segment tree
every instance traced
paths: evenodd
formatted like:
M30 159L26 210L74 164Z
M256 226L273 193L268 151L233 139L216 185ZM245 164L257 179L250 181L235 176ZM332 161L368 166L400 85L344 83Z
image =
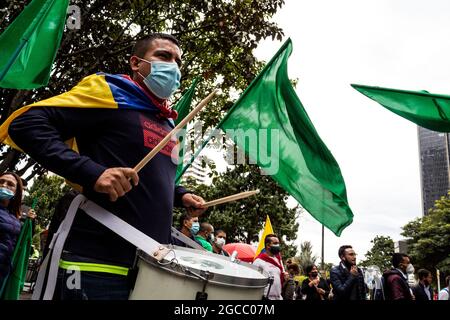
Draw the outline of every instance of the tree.
M444 196L435 202L435 206L429 211L428 215L410 222L403 227L402 235L408 238L408 252L412 259L412 262L416 268L425 268L433 272L437 268L448 274L450 273L450 193L446 196Z
M289 243L296 239L298 227L297 218L300 211L298 207L291 209L286 206L286 201L289 195L272 180L269 176L261 175L258 166L248 165L236 165L233 170L229 169L224 173L214 177L211 186L195 184L192 180L187 180L185 186L197 194L201 194L206 201L220 198L241 192L259 189L260 193L254 196L244 199L209 208L201 219L210 223L217 229L223 229L227 234L227 242L243 242L248 243L259 241L258 234L263 228L266 216L269 215L274 232L278 235L282 244L282 257L289 257L296 253L296 247ZM174 217L174 222L178 222L179 210Z
M284 4L284 0L260 0L256 1L234 0L198 0L148 1L136 0L120 1L98 0L74 0L70 3L79 7L81 11L81 29L65 30L54 64L50 81L46 87L32 90L22 90L0 89L0 123L17 108L58 94L68 90L84 77L95 72L120 73L129 73L128 61L131 48L135 40L151 32L167 32L176 36L180 41L183 52L182 81L181 89L176 98L188 87L196 76L202 76L204 80L198 86L199 95L194 102L199 101L219 83L223 93L208 105L208 112L202 113L201 117L207 127L213 127L232 105L231 92L244 90L261 68L262 64L253 57L253 51L261 40L268 37L281 40L284 32L274 23L269 21L279 8ZM46 171L26 156L8 148L3 148L0 153L0 169L16 170L32 168L30 175L24 178L28 180L37 174L42 174ZM30 1L5 1L0 6L0 30L4 30Z
M53 175L43 175L33 180L33 184L28 191L28 195L24 197L24 204L25 204L31 207L35 198L37 200L37 204L35 208L37 215L36 221L38 222L38 226L37 230L45 229L50 221L54 211L57 202L70 188L61 177Z
M310 241L306 241L302 243L301 242L299 255L295 257L296 261L298 261L300 267L303 273L305 273L306 267L310 265L316 264L317 258L318 260L317 256L313 255L312 249L312 245Z
M371 240L372 247L365 255L366 259L360 263L362 266L367 267L373 265L378 266L382 272L387 269L390 269L392 256L394 253L394 243L392 239L388 236L387 237L383 236L377 236Z

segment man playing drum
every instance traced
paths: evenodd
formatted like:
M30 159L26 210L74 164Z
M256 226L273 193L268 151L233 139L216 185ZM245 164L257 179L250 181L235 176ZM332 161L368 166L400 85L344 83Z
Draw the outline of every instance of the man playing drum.
M172 119L176 117L176 112L169 108L168 99L180 85L181 53L177 39L168 34L152 34L136 42L130 60L132 77L125 75L97 74L85 78L72 90L63 94L43 101L16 118L9 127L9 135L16 144L44 167L83 187L83 194L88 198L160 243L166 244L171 241L172 210L174 205L187 207L195 217L204 211L202 198L192 194L180 186L175 186L176 165L170 157L175 142L168 143L138 174L133 168L174 126ZM128 299L130 289L127 275L134 262L136 251L134 246L90 217L83 210L78 210L59 263L58 279L54 299ZM74 267L81 271L81 285L69 286ZM69 148L63 141L76 137L78 153Z

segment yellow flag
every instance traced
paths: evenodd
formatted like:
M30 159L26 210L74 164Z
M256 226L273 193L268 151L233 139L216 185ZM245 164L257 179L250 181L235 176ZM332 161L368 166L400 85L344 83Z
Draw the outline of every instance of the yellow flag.
M256 257L260 254L263 248L265 248L265 237L269 234L274 234L270 220L268 215L267 215L264 229L263 233L259 242L258 248L257 248L255 256Z

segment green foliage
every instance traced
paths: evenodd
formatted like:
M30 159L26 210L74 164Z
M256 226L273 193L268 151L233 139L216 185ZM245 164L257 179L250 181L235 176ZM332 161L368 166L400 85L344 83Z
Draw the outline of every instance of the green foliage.
M408 238L408 251L416 268L425 268L433 272L437 267L444 273L450 274L450 193L435 202L435 206L429 211L428 215L410 222L403 227L402 235Z
M274 23L269 20L284 3L284 0L260 0L256 1L238 0L194 0L152 1L134 0L120 1L98 0L74 0L70 3L79 7L81 11L81 29L65 30L53 67L52 77L47 87L31 90L20 90L0 89L0 123L17 108L58 94L68 90L84 77L95 72L119 73L130 74L130 69L128 63L133 42L151 32L166 32L175 35L180 41L183 54L182 83L175 100L187 89L196 76L202 76L204 80L198 86L198 94L193 103L197 103L219 83L223 93L208 105L208 112L201 113L201 119L205 121L206 127L214 127L233 103L230 92L242 92L253 79L263 64L255 59L252 53L260 41L268 37L281 40L283 35L282 30ZM30 1L8 1L0 3L0 30L4 30ZM10 150L3 149L0 158L4 162L3 169L13 170L24 156L19 154L8 156ZM42 175L42 168L32 162L34 175L37 169Z
M299 253L299 255L295 257L295 259L298 263L304 275L306 275L305 270L308 265L316 264L318 257L314 255L313 256L312 245L310 241L306 241L302 243L301 242Z
M246 191L259 189L260 193L251 197L209 208L200 220L209 222L217 229L223 229L227 234L227 242L241 242L250 243L254 241L259 242L258 234L263 228L266 216L269 215L274 232L278 235L282 243L282 257L292 256L296 251L296 247L289 243L296 239L298 227L297 218L300 211L298 207L290 209L286 206L286 201L289 195L272 180L269 176L261 175L259 168L253 165L236 165L233 171L229 169L224 173L214 177L211 186L203 185L197 185L191 180L185 181L184 186L195 193L202 196L207 201L212 200ZM174 215L174 222L178 221L179 211Z
M394 243L392 239L388 236L387 237L383 236L377 236L371 240L372 247L365 255L366 259L360 263L361 266L366 267L373 265L378 266L382 272L387 269L390 269L392 256L394 253Z
M57 176L43 175L33 180L33 184L28 191L29 194L24 198L24 204L25 204L31 207L33 203L34 199L38 199L35 209L37 216L37 223L41 229L45 229L49 222L53 214L54 209L58 201L66 192L70 190L69 186L65 184L64 179Z

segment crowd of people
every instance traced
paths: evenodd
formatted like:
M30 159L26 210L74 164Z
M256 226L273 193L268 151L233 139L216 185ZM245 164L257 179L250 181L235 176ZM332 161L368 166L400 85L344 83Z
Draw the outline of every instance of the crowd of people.
M302 275L298 264L294 262L292 258L286 260L287 273L283 271L280 257L276 255L278 250L271 250L272 246L279 247L279 239L274 235L267 235L266 240L266 250L267 254L264 259L258 258L253 264L259 266L273 276L273 284L267 286L265 294L269 299L280 300L329 300L344 301L367 300L419 301L440 300L449 300L450 276L445 277L445 287L435 295L431 284L433 280L432 274L429 270L421 269L417 272L417 282L411 283L408 275L414 275L414 268L408 255L401 253L394 253L391 260L392 268L384 271L379 282L379 287L375 286L370 290L365 280L363 268L358 267L356 263L356 254L352 246L346 245L340 247L338 253L340 261L338 265L331 268L328 278L324 272L320 273L318 267L313 264L306 266Z

